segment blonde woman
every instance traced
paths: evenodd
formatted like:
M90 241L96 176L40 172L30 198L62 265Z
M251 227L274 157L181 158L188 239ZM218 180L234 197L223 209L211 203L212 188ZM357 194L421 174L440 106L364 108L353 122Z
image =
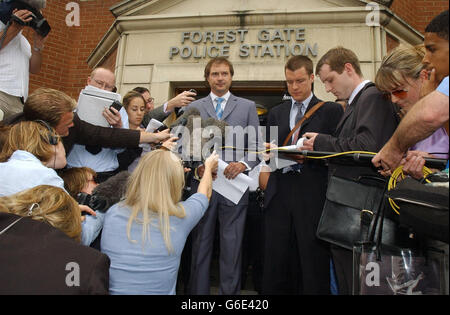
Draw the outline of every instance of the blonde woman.
M400 46L391 51L387 56L385 56L377 73L375 82L378 89L388 95L394 103L400 107L402 113L406 114L419 100L425 94L423 90L428 90L429 77L430 73L427 69L427 65L422 63L425 53L424 45L415 47ZM429 137L419 142L409 149L412 151L421 151L421 155L431 157L435 157L448 159L449 136L444 127L437 130ZM416 178L423 178L422 167L424 166L419 163L419 159L415 159L404 165L404 170Z
M54 186L40 185L6 197L0 197L0 294L65 294L108 294L109 284L109 260L107 256L93 249L80 244L81 230L81 223L78 203L62 189Z
M198 192L183 202L180 202L184 183L184 170L180 159L170 151L164 150L155 150L143 156L129 179L124 201L115 205L108 210L105 218L102 235L101 250L111 258L110 276L110 294L156 294L160 295L175 294L177 274L180 263L180 259L185 242L190 232L199 221L208 207L209 201L212 191L212 173L217 170L218 156L214 152L205 162L205 173L199 185Z
M64 180L53 170L63 168L66 164L65 150L60 137L55 132L48 124L43 121L25 121L14 125L10 128L7 138L0 154L0 196L7 196L40 185L50 185L64 189ZM100 231L102 223L101 214L84 205L80 205L78 215L82 211L92 214L86 217L82 224L82 243L85 245L90 245Z
M54 186L64 188L63 180L58 176L54 169L62 169L66 164L66 159L64 147L60 138L48 124L42 121L25 121L12 126L8 132L2 149L0 153L0 196L6 196L38 185L45 184Z
M63 232L71 238L79 242L81 237L81 222L80 211L77 202L61 188L48 185L40 185L35 187L28 189L6 197L0 197L0 211L17 215L23 217L28 217L35 220L47 223Z

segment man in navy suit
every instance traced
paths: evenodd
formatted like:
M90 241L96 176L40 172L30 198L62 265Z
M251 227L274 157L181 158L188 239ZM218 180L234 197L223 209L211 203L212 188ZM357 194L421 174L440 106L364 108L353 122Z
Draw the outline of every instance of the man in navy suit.
M327 168L323 161L317 160L310 160L304 161L298 158L299 163L274 171L270 175L265 193L264 255L262 289L262 294L330 294L330 252L327 244L317 239L316 231L325 199L327 183ZM266 127L278 126L278 134L269 133L267 139L275 141L280 147L301 118L321 102L313 93L314 76L313 71L313 63L307 56L294 56L289 59L285 67L285 73L288 92L292 98L272 108L269 114ZM333 133L343 113L341 105L331 102L325 102L321 107L302 123L298 131L293 133L287 144L294 144L305 132L314 131L329 134Z
M240 201L236 204L214 191L211 198L209 207L202 219L192 232L192 251L191 272L188 290L190 294L210 294L210 265L213 249L215 227L218 218L220 229L220 281L219 294L231 295L240 293L241 261L241 251L249 193L248 188ZM255 103L252 101L234 96L229 91L234 73L233 66L227 59L219 57L211 60L205 68L204 76L211 89L211 93L205 98L193 102L188 106L198 109L202 119L213 118L224 121L231 127L249 128L249 132L242 133L243 139L237 139L231 144L225 136L225 143L237 147L240 143L244 143L244 148L240 147L234 152L218 152L222 159L228 164L223 173L227 179L233 180L240 174L250 170L260 162L255 154L245 153L247 148L256 150L256 137L258 133L259 123ZM202 177L204 169L201 165L197 170L198 177ZM192 188L194 192L199 183L194 181Z

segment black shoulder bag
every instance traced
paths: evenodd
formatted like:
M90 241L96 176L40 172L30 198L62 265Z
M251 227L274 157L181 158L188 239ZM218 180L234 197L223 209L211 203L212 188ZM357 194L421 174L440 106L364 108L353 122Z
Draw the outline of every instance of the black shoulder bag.
M353 250L353 295L439 295L448 294L445 283L445 256L444 252L428 247L425 239L412 240L408 246L386 245L383 239L385 234L384 229L386 225L385 211L387 198L383 198L383 202L376 216L376 224L370 229L368 242L355 243Z

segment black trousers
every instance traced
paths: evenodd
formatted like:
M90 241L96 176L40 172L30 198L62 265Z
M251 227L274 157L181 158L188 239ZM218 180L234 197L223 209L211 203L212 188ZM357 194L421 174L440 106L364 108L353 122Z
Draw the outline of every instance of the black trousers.
M242 265L241 288L244 289L253 289L259 293L261 292L262 269L263 257L263 228L264 220L262 209L257 199L257 192L250 192L249 197L249 203L244 233L242 253ZM246 282L248 276L252 277L253 288L245 288Z
M331 245L331 250L338 286L339 295L352 295L353 277L353 252L347 249L333 245Z
M317 226L322 212L326 189L326 173L311 172L304 174L294 173L282 174L274 174L270 176L279 176L277 183L277 192L272 199L265 212L264 237L264 254L262 290L262 294L330 294L330 253L328 244L316 238Z

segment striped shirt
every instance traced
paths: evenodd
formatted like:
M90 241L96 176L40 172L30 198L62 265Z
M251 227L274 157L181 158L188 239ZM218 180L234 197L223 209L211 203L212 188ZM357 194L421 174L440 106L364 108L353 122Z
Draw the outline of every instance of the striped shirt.
M27 39L20 33L16 36L4 47L0 51L0 91L13 96L24 97L24 101L28 97L29 81L29 64L32 53L31 52L31 47ZM4 30L6 26L0 20L0 32Z

